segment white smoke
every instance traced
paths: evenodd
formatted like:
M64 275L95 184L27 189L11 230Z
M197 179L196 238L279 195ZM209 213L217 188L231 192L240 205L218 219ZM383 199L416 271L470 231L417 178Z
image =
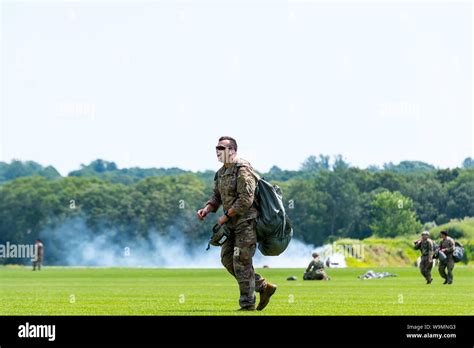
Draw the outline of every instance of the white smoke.
M283 254L275 257L273 256L263 256L258 250L253 264L257 267L267 266L273 268L306 268L311 260L313 252L317 252L320 256L320 259L325 263L329 258L330 267L346 267L346 264L344 255L340 253L334 253L332 245L328 244L320 247L315 247L310 244L305 244L299 240L293 238L288 247Z
M45 230L40 235L45 245L45 254L50 253L54 254L55 264L67 266L112 267L145 267L174 268L223 268L220 259L220 247L212 247L206 252L207 240L191 245L177 229L171 228L166 235L155 231L150 231L146 239L132 238L125 238L115 230L105 229L99 233L93 231L87 227L82 219L74 219L66 222L58 228ZM315 251L319 253L324 261L329 257L333 267L345 267L344 255L338 254L332 255L330 245L316 248L312 245L308 245L294 238L285 252L279 256L264 256L257 250L254 260L254 266L258 268L266 266L273 268L305 268L311 260L311 254Z

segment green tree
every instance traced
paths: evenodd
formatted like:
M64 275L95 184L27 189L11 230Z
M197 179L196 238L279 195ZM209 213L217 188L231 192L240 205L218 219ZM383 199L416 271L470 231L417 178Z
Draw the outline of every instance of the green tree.
M330 167L329 162L329 156L326 156L321 154L320 153L319 158L313 155L308 157L303 163L301 166L301 170L304 171L317 171L322 169L329 170Z
M383 171L381 172L374 173L373 179L373 183L371 189L372 190L382 188L392 192L397 191L401 191L404 187L406 181L405 177L400 174L388 171Z
M321 172L317 179L317 186L318 190L324 193L326 198L325 203L327 209L326 216L328 224L328 231L330 235L345 236L352 232L360 213L360 203L359 205L360 194L356 184L354 182L350 171L342 168L336 169L332 172Z
M333 170L342 169L348 169L350 166L350 164L344 160L343 156L341 155L336 155L334 158L334 162L332 166Z
M416 233L421 229L422 225L417 219L416 214L413 210L413 201L409 198L404 196L399 192L393 192L385 191L376 195L371 205L372 209L372 220L370 227L374 234L383 237L395 237L400 235Z
M329 233L326 215L327 207L325 203L328 199L327 194L317 189L316 185L317 179L314 177L308 180L300 179L295 179L285 184L279 182L279 186L282 188L283 196L287 207L286 211L293 224L293 228L295 232L295 236L299 239L307 243L311 243L317 245L323 244L327 238Z
M406 196L410 197L413 201L413 207L419 219L423 223L434 221L438 224L442 224L450 221L446 214L446 207L448 199L448 195L446 187L437 180L437 176L432 173L421 173L417 176L413 177L407 181L402 193Z
M0 183L6 182L20 177L39 176L44 177L48 179L56 179L61 177L57 170L53 167L49 166L45 168L41 165L35 162L31 161L27 161L23 162L18 160L12 160L10 164L4 162L0 162Z
M403 161L396 165L391 162L387 163L383 166L385 170L391 171L399 173L422 172L427 172L434 171L436 168L432 165L424 162L418 161Z
M447 206L448 215L452 218L461 218L474 216L474 168L472 169L464 170L457 178L448 184L449 200Z
M451 169L447 168L449 169L441 169L437 170L436 175L437 180L442 184L444 184L454 180L459 176L460 172L461 171L457 168Z

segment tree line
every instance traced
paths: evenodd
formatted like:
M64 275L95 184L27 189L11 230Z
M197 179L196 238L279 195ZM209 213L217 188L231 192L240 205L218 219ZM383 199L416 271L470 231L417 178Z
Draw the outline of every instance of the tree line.
M195 218L195 211L202 207L212 190L214 171L192 172L176 168L143 169L137 168L119 169L115 163L98 159L63 178L53 167L44 167L34 162L13 161L9 164L0 161L0 243L30 243L46 229L52 231L69 219L82 218L89 228L99 234L104 229L114 229L126 238L146 238L152 232L164 234L179 230L191 244L201 242L207 238L218 216L211 215L204 223ZM474 215L474 161L468 157L460 168L438 169L426 163L405 161L397 165L390 163L380 168L374 166L364 169L351 166L339 155L332 162L328 156L319 155L307 158L299 170L289 171L274 167L267 173L259 173L266 179L282 188L288 214L292 221L296 238L308 243L319 245L343 237L362 239L371 236L393 237L417 233L427 224L432 226Z

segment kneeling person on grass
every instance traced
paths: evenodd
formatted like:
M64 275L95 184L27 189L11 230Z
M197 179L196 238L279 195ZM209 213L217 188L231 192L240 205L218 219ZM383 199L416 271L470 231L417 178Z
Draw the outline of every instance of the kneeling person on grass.
M324 270L324 264L319 258L319 254L317 253L313 253L312 255L313 259L308 266L305 273L304 274L303 279L306 280L330 280L330 279Z

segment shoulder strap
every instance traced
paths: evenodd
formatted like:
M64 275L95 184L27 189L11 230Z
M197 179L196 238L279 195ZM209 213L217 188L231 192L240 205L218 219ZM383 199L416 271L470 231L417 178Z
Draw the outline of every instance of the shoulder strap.
M236 165L237 169L237 173L241 167L245 167L249 168L250 171L256 179L257 181L257 184L260 179L261 179L259 175L256 173L252 167L244 163L237 163Z
M237 163L236 165L237 169L236 174L238 174L239 169L242 167L247 167L255 178L256 180L256 193L258 189L258 183L260 180L260 176L256 173L255 172L252 167L244 163ZM253 205L258 206L256 199L253 200L255 201L251 204ZM237 198L236 196L236 198L232 204L234 203Z

